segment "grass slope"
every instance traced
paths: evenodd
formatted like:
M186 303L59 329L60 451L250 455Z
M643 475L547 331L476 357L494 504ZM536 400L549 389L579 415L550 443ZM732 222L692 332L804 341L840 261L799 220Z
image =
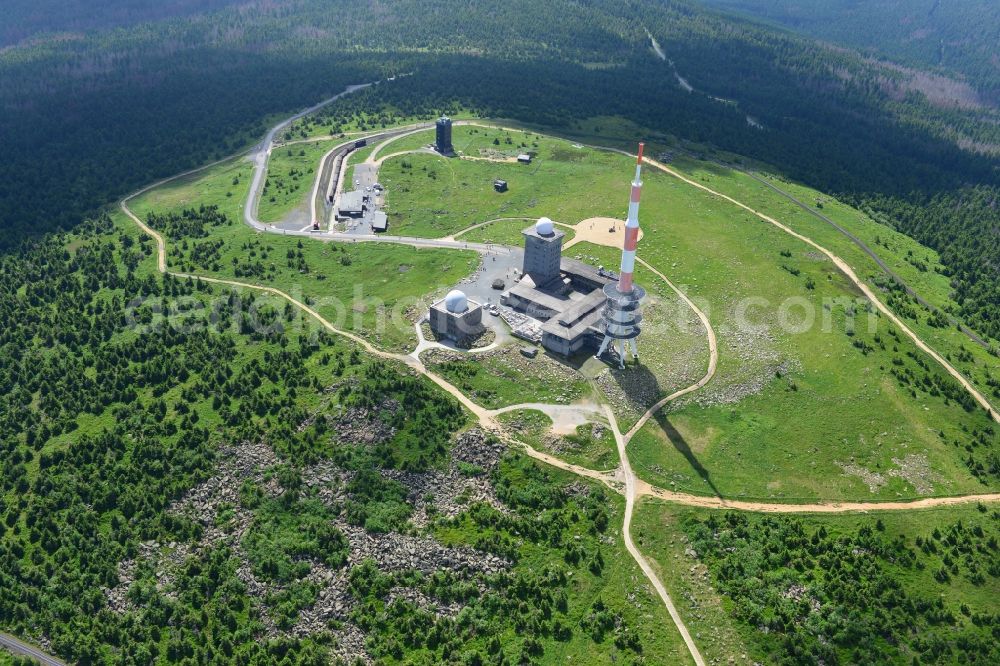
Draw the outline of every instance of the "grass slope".
M553 421L544 413L536 410L515 410L499 415L498 420L502 424L520 440L536 449L549 453L569 463L592 469L602 470L613 469L619 464L618 454L613 433L605 420L600 418L578 426L572 434L557 435L552 431Z
M283 221L293 213L303 218L303 224L308 224L309 200L319 162L323 155L336 145L334 141L316 141L307 143L300 143L274 148L271 153L264 185L257 211L259 219L263 222L276 223Z
M705 389L683 400L644 429L630 445L639 475L654 483L701 493L793 499L803 498L888 497L982 491L983 487L963 462L971 452L995 451L996 437L986 413L957 404L969 400L952 379L881 318L869 315L859 294L825 257L764 221L662 173L646 169L643 203L644 237L639 254L681 286L707 311L720 341L719 373ZM861 475L882 475L875 492L869 492Z
M476 253L433 249L417 249L399 245L323 243L257 232L243 225L239 206L235 203L245 192L229 197L232 180L238 177L243 188L249 180L249 166L238 161L215 166L189 178L154 189L129 204L138 217L146 219L150 213L167 214L204 206L216 206L229 217L231 224L207 227L204 238L184 237L167 241L168 265L171 269L275 287L314 305L319 313L339 327L362 334L376 344L392 350L410 350L416 343L413 324L432 295L457 283L478 265Z
M589 387L583 378L563 362L542 354L533 359L524 358L515 347L507 347L475 355L435 350L422 353L422 359L428 368L451 382L478 404L493 409L524 403L535 402L567 404L588 397L590 393Z
M611 168L615 161L611 155L574 147L571 143L528 132L460 125L453 129L453 143L468 159L419 154L395 157L383 163L380 179L387 188L387 208L393 228L403 234L433 237L448 235L478 223L504 217L550 217L558 222L575 223L593 216L624 216L630 173ZM521 152L534 153L534 161L529 166L508 161ZM492 185L497 178L508 181L509 191L501 194L494 191ZM401 149L402 142L412 139L419 146L419 134L392 144L391 153ZM617 192L620 196L608 200L607 192Z

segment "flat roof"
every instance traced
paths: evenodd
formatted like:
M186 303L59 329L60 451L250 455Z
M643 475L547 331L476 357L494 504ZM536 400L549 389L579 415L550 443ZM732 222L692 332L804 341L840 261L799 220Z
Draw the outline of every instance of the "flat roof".
M344 211L352 211L361 212L364 204L364 192L360 190L355 190L342 193L339 206L339 210Z
M584 317L595 309L602 306L607 299L602 290L595 289L583 298L577 301L569 308L562 313L554 318L561 327L568 328L573 327Z
M592 327L597 327L603 316L603 308L600 306L583 313L575 322L572 326L564 326L560 324L556 316L547 321L542 327L543 334L548 334L561 339L569 340L573 340L584 334Z
M598 269L586 263L574 259L563 257L561 260L561 271L571 276L577 276L603 285L613 282L613 279L600 273Z
M383 231L387 229L387 214L381 211L377 211L373 214L371 223L373 230L381 230Z
M540 290L535 287L524 283L523 279L509 290L510 294L521 299L535 303L549 310L560 313L563 312L575 302L570 299L558 297Z

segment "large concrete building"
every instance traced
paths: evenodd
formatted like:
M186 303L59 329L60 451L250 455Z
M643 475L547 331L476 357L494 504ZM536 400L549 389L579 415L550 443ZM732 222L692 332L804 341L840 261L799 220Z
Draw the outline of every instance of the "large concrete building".
M453 154L452 135L452 122L450 118L443 116L436 121L436 134L435 149L443 155L449 155Z
M342 192L336 212L337 219L341 219L362 217L367 208L367 203L365 193L359 190Z
M479 337L485 330L482 320L483 312L481 304L469 300L463 292L458 290L452 290L441 300L431 305L429 310L428 321L433 332L440 337L449 339L460 345L464 345Z
M616 276L601 269L561 256L564 233L555 228L551 220L542 217L535 225L524 230L525 246L521 280L501 296L501 302L534 321L527 321L523 327L514 327L514 334L541 343L544 348L560 355L569 356L585 347L597 348L603 335L602 316L607 298L604 292L605 285L614 283Z

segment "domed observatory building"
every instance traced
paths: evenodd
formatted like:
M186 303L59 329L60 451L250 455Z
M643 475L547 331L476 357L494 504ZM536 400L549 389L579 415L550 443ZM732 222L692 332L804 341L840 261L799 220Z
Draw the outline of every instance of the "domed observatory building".
M442 299L433 304L430 308L428 319L432 331L439 337L451 340L460 346L471 342L483 334L485 328L482 322L482 308L481 304L469 300L464 292L456 289L451 291Z

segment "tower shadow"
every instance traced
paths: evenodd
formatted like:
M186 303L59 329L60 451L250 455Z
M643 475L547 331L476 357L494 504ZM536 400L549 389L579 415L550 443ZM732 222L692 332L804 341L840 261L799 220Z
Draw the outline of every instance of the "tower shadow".
M659 411L653 417L675 449L681 454L692 468L711 490L714 495L721 498L722 495L712 480L710 472L703 466L682 435L671 423L665 412Z
M640 361L638 364L629 364L625 370L620 370L616 367L611 367L611 377L623 394L629 407L638 413L642 413L662 397L667 391L662 389L654 373ZM653 415L652 419L661 429L675 450L682 455L691 468L708 487L715 496L722 497L709 472L700 461L680 432L673 425L662 409Z
M603 362L608 364L610 372L610 379L620 390L629 408L640 414L644 412L662 397L663 393L658 380L653 372L641 362L641 356L639 363L629 362L624 370L618 368L616 358L609 354L604 357Z

